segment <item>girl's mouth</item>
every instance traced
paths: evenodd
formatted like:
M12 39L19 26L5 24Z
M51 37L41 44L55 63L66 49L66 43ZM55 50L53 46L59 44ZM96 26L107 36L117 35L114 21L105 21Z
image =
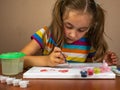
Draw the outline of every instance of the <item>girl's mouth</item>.
M74 41L74 40L67 37L66 38L66 42L69 43L73 43Z

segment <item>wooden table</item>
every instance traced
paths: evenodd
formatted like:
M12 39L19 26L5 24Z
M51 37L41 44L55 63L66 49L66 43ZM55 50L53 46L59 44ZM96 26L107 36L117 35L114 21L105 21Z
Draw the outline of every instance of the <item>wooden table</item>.
M55 79L27 79L31 82L30 83L28 87L23 89L19 87L15 87L11 85L7 85L5 82L4 84L0 83L0 90L120 90L120 77L116 77L116 79L110 80L82 80L78 79L80 80L74 79L75 80L70 79L72 80ZM22 74L20 74L15 77L22 77ZM0 69L0 76L1 74L1 67Z

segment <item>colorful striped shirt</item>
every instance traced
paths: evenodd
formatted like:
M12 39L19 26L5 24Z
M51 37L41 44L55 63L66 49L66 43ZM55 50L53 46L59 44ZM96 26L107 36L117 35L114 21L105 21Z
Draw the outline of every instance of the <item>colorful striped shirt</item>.
M86 58L92 58L95 54L95 50L93 49L88 41L89 40L85 37L84 37L80 39L71 44L69 44L65 43L62 48L62 52L66 54L67 56L66 60L70 62L85 62L86 60ZM55 41L53 39L51 35L49 37L45 36L44 35L46 29L42 28L40 29L31 36L31 38L37 41L41 48L45 47L44 48L43 54L45 55L50 54L48 53L52 50L52 46L55 45ZM45 37L43 40L43 36Z

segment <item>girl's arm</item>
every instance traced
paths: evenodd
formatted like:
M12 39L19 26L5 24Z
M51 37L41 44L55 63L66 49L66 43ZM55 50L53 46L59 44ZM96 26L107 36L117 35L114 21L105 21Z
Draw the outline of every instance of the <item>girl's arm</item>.
M51 54L44 56L34 56L34 55L37 51L41 49L41 48L37 42L33 39L33 40L22 49L21 52L25 53L26 55L24 58L24 65L25 67L32 66L56 66L58 64L64 63L64 59L63 55L61 55L60 51L61 53L61 49L57 47L55 47Z
M28 43L21 51L27 55L27 56L30 55L34 55L37 51L41 49L41 48L37 42L33 39L32 38L31 42Z

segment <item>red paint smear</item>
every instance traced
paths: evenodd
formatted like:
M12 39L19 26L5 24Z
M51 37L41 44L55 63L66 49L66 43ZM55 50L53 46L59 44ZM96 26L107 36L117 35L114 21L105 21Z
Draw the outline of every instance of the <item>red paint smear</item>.
M69 71L66 69L63 70L59 70L59 72L65 73Z
M45 69L41 69L40 72L47 72L49 70Z

